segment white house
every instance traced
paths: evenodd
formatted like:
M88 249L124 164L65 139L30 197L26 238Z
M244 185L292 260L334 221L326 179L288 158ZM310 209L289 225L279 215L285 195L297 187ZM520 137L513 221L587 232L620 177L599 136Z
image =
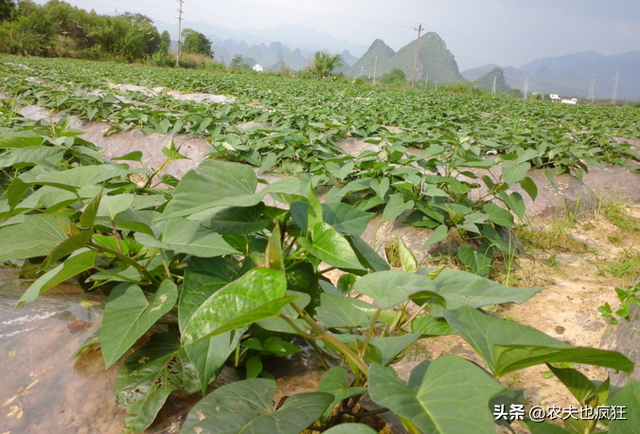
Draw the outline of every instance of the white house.
M561 100L561 103L566 104L576 105L578 100L577 101L577 98L566 99L566 98Z
M256 63L252 68L254 71L259 72L264 72L265 70L265 68L259 64Z

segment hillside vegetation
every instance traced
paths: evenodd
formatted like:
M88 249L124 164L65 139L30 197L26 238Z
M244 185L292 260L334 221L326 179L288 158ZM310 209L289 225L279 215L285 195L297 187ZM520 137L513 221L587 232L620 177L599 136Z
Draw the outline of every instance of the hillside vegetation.
M168 50L168 34L161 36L148 18L143 15L127 13L113 17L100 15L74 7L64 2L53 0L43 5L39 5L29 0L19 2L9 15L0 25L0 52L11 54L43 56L48 57L73 57L89 59L105 59L122 60L130 62L140 60L160 50Z

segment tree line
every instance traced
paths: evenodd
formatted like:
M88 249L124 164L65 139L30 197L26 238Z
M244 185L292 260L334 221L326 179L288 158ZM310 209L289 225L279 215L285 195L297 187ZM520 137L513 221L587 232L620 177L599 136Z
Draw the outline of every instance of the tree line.
M0 0L0 52L9 54L54 57L65 57L98 60L113 60L131 62L141 61L146 58L155 59L167 58L171 43L170 34L166 31L160 33L149 18L144 15L127 12L116 16L99 15L94 11L89 12L58 0L52 0L43 5L39 5L30 0ZM184 29L182 52L211 56L211 42L203 35L190 29Z

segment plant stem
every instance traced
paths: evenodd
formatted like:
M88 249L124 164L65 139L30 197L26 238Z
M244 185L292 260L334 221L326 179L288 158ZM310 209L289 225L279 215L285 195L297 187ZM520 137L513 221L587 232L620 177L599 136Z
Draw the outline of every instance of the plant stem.
M311 327L320 339L332 345L336 348L352 361L357 368L361 371L363 375L367 375L368 371L368 366L364 359L339 340L332 334L324 329L303 309L294 302L290 304Z
M423 312L426 307L428 306L429 302L426 302L406 321L405 321L403 325L406 325L411 323L419 314Z
M303 331L289 318L285 315L281 314L279 316L288 323L291 328L299 335L303 337L312 341L314 341L320 339L318 336L312 335L307 333Z
M392 323L389 327L388 332L388 334L390 334L394 331L402 317L403 312L404 313L407 306L410 300L406 300L402 305Z
M388 408L381 408L379 409L366 412L347 412L345 413L356 418L360 418L379 414L390 411Z
M107 253L111 254L115 256L119 259L131 266L135 268L150 282L156 282L156 279L143 267L131 258L115 250L110 249L106 247L98 245L92 242L90 242L86 245L99 253Z
M366 356L370 340L374 333L377 322L381 313L381 309L377 309L376 313L375 313L368 331L365 340L362 351L361 352L363 360Z
M111 220L112 230L114 237L116 241L117 251L120 253L122 253L122 249L119 235L116 227L115 222L113 219L109 219Z

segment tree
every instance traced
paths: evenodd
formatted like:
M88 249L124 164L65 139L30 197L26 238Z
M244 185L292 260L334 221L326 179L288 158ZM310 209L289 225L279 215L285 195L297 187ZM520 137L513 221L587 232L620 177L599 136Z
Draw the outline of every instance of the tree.
M182 45L182 51L185 53L199 54L211 57L211 47L212 43L202 34L194 30L190 29L184 29L182 32L182 36L183 40Z
M16 4L11 0L0 0L0 22L12 18L14 12L16 7Z
M339 55L330 55L326 53L320 52L316 52L314 56L314 64L313 68L316 71L319 78L323 78L329 76L334 69L338 68L343 65L341 59Z
M160 39L159 50L163 52L164 53L168 53L170 46L171 42L171 38L169 32L165 30L160 36Z
M241 65L242 65L244 60L242 55L238 54L236 54L231 61L230 65L230 69L236 70L240 69Z
M390 72L385 74L379 79L379 83L386 85L399 86L406 85L406 74L401 69L393 68Z

